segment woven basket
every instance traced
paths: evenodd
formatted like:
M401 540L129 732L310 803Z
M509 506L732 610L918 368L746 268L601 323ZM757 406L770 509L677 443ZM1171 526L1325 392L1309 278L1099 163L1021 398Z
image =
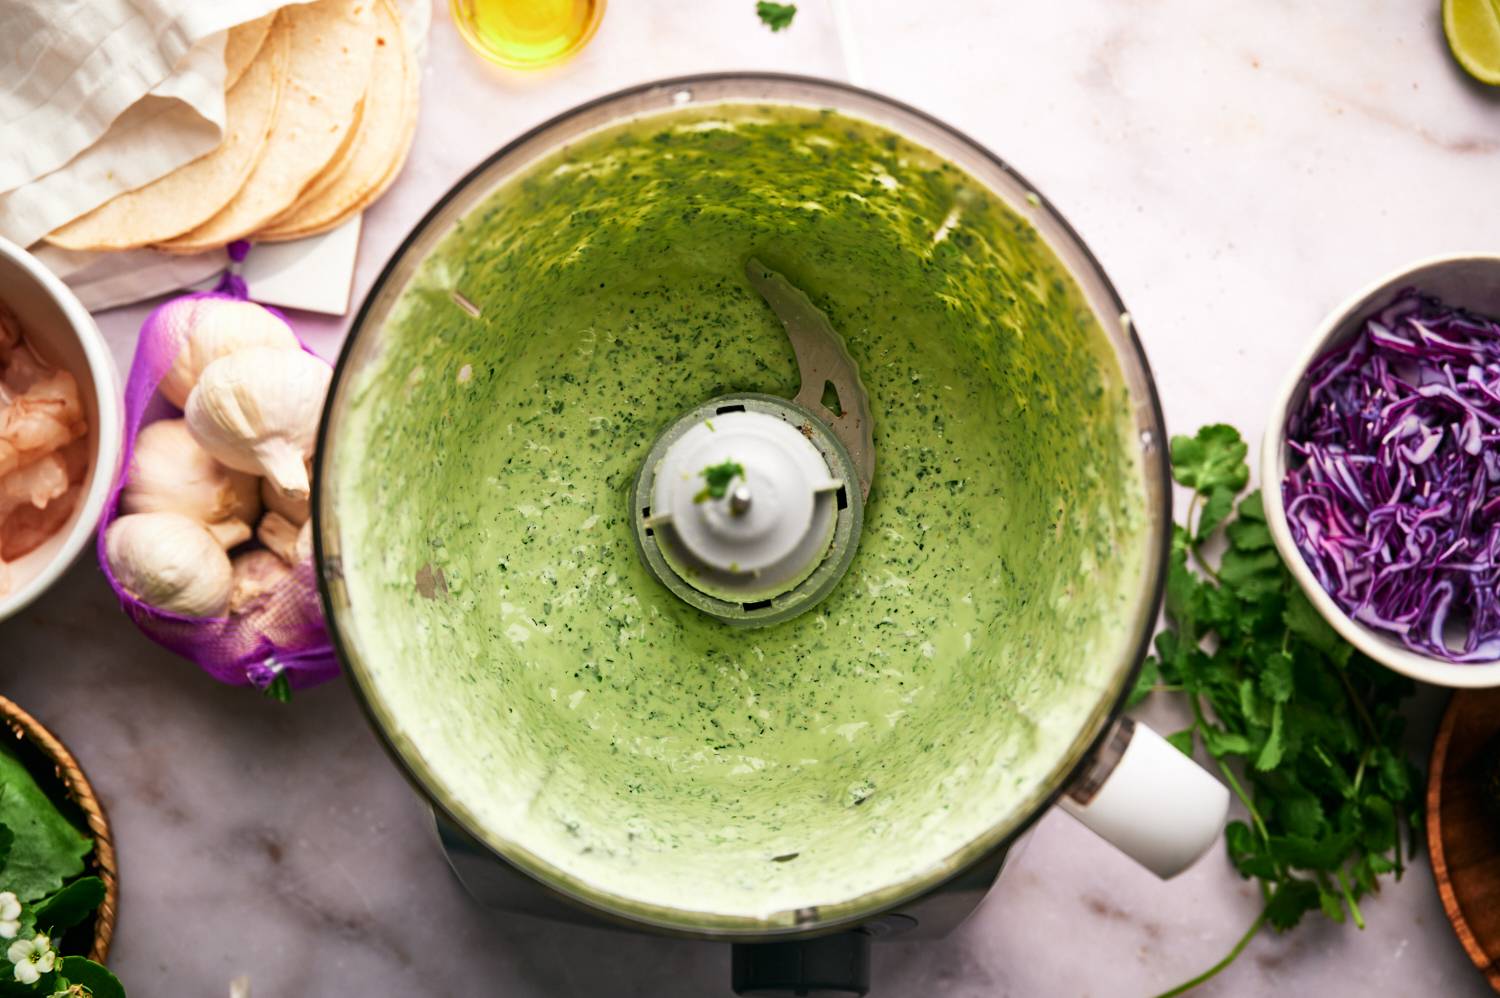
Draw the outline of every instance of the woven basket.
M35 719L9 699L0 695L0 736L7 732L26 743L50 763L56 778L62 785L68 798L82 815L95 846L88 861L93 873L101 879L105 888L105 898L93 918L93 942L87 957L101 965L106 962L112 939L118 906L118 869L108 819L90 783L75 759L62 743Z

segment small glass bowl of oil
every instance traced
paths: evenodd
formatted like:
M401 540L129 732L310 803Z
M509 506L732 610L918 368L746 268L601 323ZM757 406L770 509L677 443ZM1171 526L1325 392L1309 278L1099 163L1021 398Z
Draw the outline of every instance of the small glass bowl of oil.
M584 47L593 36L604 13L607 0L449 0L452 16L467 44L486 59L501 66L524 69L542 68L563 61Z

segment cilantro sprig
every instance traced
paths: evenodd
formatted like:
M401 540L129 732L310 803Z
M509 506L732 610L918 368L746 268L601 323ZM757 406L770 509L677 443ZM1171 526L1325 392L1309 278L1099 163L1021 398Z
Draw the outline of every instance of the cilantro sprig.
M710 499L721 500L727 495L729 487L736 477L744 477L744 469L742 465L731 460L727 460L722 463L704 468L700 473L706 484L693 497L693 503L700 503Z
M756 6L757 14L764 24L774 32L780 31L790 26L797 12L796 4L784 4L759 0Z
M1414 690L1411 681L1379 666L1344 642L1308 601L1274 549L1258 490L1235 501L1248 482L1247 447L1235 428L1220 424L1171 441L1174 479L1194 491L1185 526L1174 526L1165 605L1168 626L1159 634L1130 702L1136 703L1157 690L1186 696L1194 722L1168 739L1183 752L1201 743L1246 811L1249 820L1231 822L1226 829L1227 856L1241 876L1259 883L1263 909L1223 961L1160 997L1169 998L1195 988L1228 966L1264 925L1287 932L1310 911L1364 928L1360 900L1379 891L1381 876L1404 872L1403 847L1414 854L1420 835L1421 774L1402 751L1400 702ZM1208 544L1220 527L1227 544L1216 566L1208 555Z

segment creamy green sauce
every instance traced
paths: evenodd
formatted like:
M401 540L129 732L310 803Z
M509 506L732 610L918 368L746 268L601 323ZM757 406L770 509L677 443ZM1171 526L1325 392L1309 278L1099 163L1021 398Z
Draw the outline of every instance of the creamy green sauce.
M796 908L843 901L924 873L975 839L1019 820L1075 746L1079 729L1117 686L1146 544L1140 472L1120 372L1078 290L1030 225L960 170L878 127L824 111L723 105L662 115L589 137L501 188L462 220L412 278L384 330L380 359L361 372L332 470L351 608L347 626L377 704L458 808L515 852L619 903L786 921ZM808 292L845 337L871 396L878 461L858 555L838 590L812 613L763 630L737 631L690 610L646 573L630 543L629 490L655 435L688 407L733 390L792 396L799 386L793 352L775 317L742 276L752 254ZM455 290L480 310L477 318L454 302Z

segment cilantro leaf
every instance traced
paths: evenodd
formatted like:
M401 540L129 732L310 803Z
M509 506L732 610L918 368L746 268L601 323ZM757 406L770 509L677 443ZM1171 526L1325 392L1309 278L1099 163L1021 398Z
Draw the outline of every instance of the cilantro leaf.
M1313 882L1298 878L1292 878L1278 885L1266 907L1266 918L1274 928L1283 931L1293 928L1305 913L1319 906L1319 890Z
M1195 539L1200 542L1208 538L1214 530L1232 511L1235 497L1234 490L1224 487L1215 487L1209 494L1200 514L1196 528Z
M1135 706L1145 700L1155 687L1160 677L1158 661L1154 656L1148 656L1143 663L1135 684L1126 701L1126 708Z
M1242 510L1240 518L1226 527L1226 535L1231 545L1238 550L1248 552L1260 551L1273 546L1273 539L1266 524L1244 519Z
M1346 664L1353 650L1314 607L1306 595L1298 587L1289 595L1283 615L1283 619L1289 631L1318 651L1333 659L1340 665Z
M1194 737L1194 728L1190 728L1165 736L1165 740L1184 754L1189 756L1193 755Z
M720 464L706 467L699 474L705 479L705 486L693 496L693 503L700 503L709 499L722 500L728 493L729 487L735 478L742 478L745 474L743 466L731 460L726 460Z
M784 4L759 0L756 6L757 14L761 21L774 32L780 31L790 26L797 11L796 4Z
M1276 652L1267 656L1258 683L1260 691L1273 703L1279 705L1288 702L1295 691L1294 660L1287 652Z
M1282 562L1270 535L1260 491L1235 499L1248 483L1247 447L1235 429L1220 424L1171 441L1175 479L1196 492L1189 518L1198 513L1195 531L1174 526L1167 576L1164 629L1156 635L1154 665L1161 682L1184 695L1192 707L1193 725L1167 739L1188 754L1199 740L1218 765L1249 816L1226 827L1227 856L1239 875L1256 880L1267 901L1260 916L1224 960L1169 994L1195 987L1227 966L1261 928L1289 931L1309 912L1364 927L1359 899L1379 889L1381 876L1403 875L1403 853L1414 850L1421 832L1422 774L1403 751L1401 703L1414 684L1353 650L1321 616ZM1222 526L1228 545L1215 568L1202 542Z
M1270 730L1255 763L1255 769L1263 771L1273 770L1280 766L1283 757L1285 744L1284 729L1284 714L1282 706L1279 702L1273 708Z
M1207 496L1217 489L1228 489L1232 494L1241 491L1248 481L1249 469L1245 459L1249 449L1236 429L1223 423L1201 428L1195 437L1174 436L1169 445L1174 478L1177 482Z

